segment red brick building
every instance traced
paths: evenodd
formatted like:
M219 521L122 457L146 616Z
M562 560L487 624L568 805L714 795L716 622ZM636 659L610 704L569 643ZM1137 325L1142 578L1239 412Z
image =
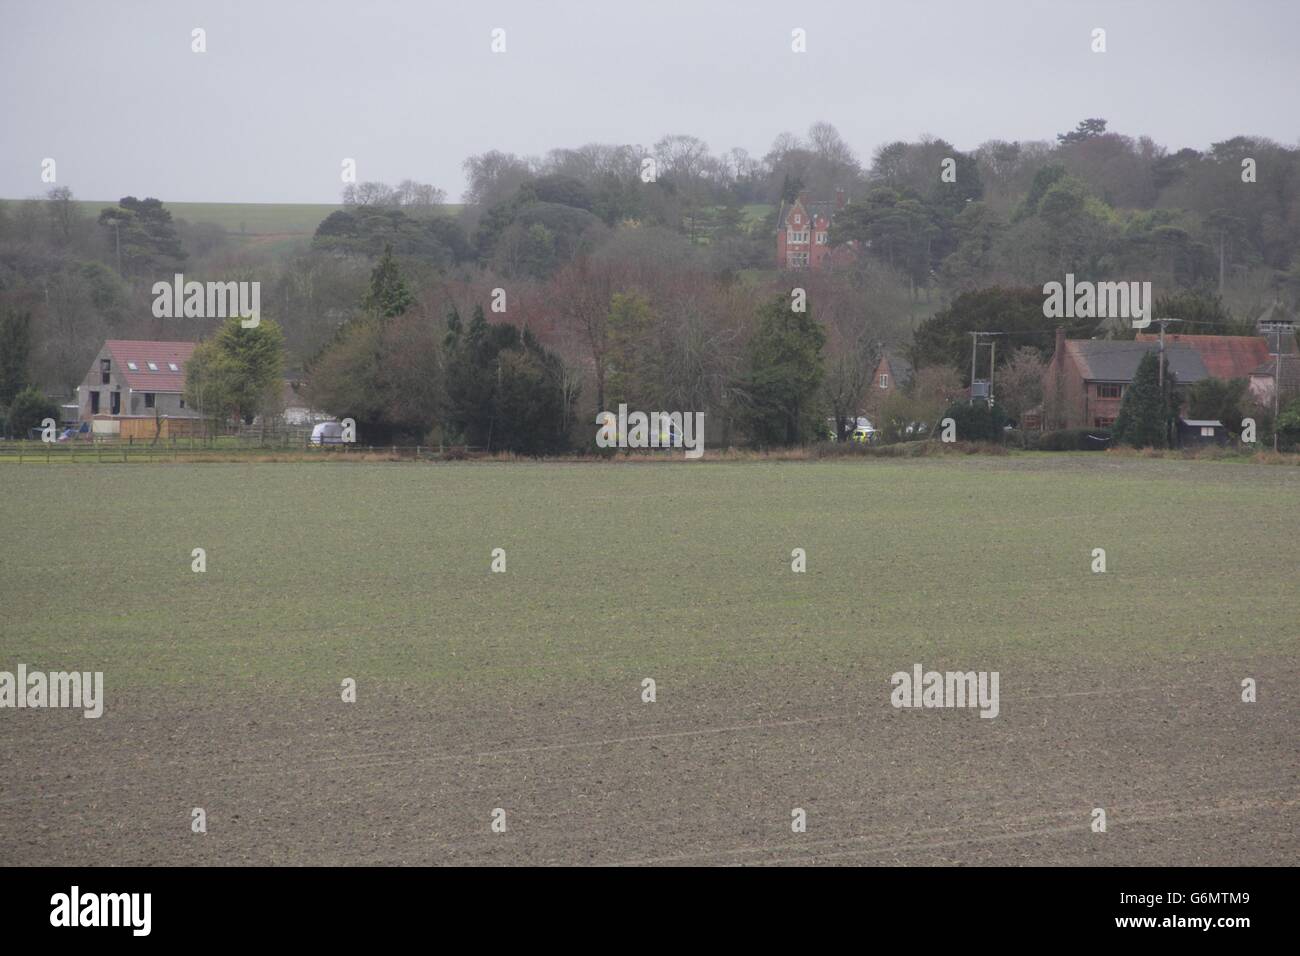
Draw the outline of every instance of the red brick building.
M1158 341L1102 340L1066 340L1064 329L1057 328L1055 351L1047 369L1044 382L1044 404L1041 417L1044 428L1109 428L1118 416L1123 397L1144 355L1159 349ZM1211 376L1197 349L1187 343L1170 343L1171 336L1166 336L1165 359L1180 389ZM1205 336L1187 336L1199 339Z
M863 410L875 423L881 413L885 402L893 395L909 386L913 377L913 367L901 353L891 350L885 350L881 354L872 371L862 403Z
M802 194L793 203L782 202L777 214L777 267L783 269L819 269L851 262L855 254L851 243L834 250L829 243L829 233L835 213L848 204L843 189L837 190L835 200L811 202Z

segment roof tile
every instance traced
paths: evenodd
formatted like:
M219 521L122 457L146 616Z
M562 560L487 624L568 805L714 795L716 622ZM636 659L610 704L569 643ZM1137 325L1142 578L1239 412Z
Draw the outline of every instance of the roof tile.
M106 346L115 364L115 371L133 391L183 393L185 380L185 367L195 347L193 342L175 341L107 340ZM157 366L158 371L152 371L149 367L150 361ZM132 370L127 363L135 363L136 369ZM171 364L177 365L177 372L170 369Z

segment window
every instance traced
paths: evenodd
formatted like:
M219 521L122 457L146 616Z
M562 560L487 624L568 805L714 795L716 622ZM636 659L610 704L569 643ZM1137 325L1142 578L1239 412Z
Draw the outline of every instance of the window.
M110 384L111 360L109 359L101 359L100 363L101 369L101 384Z
M801 215L797 214L793 218L794 224L798 225L802 223Z
M1211 426L1202 426L1200 429L1200 433L1201 437L1208 437L1213 438L1215 435L1215 429Z
M824 231L819 231L816 235L816 240L817 244L822 245L826 244L827 237L827 233Z
M803 244L809 242L809 232L805 230L804 231L788 230L788 242L795 244Z
M179 369L177 363L168 363L169 370L173 372L179 372Z
M185 408L186 406L184 398L183 397L179 399L179 407L181 408Z
M128 362L127 365L128 369L132 371L138 371L137 363L133 362Z
M98 414L100 410L100 393L97 391L90 391L90 405L92 414Z
M155 407L155 393L150 393L146 392L144 395L144 407L151 409Z
M887 389L889 386L889 378L888 374L881 374L879 377L879 387L882 389Z
M796 252L792 253L788 253L787 260L788 267L803 267L808 265L809 261L809 254L806 252Z
M120 414L121 404L121 393L116 391L111 393L111 414L116 415Z
M1099 398L1121 398L1123 393L1123 385L1119 384L1099 384L1097 387L1097 394Z
M159 371L158 365L153 361L147 363L149 370L155 372Z

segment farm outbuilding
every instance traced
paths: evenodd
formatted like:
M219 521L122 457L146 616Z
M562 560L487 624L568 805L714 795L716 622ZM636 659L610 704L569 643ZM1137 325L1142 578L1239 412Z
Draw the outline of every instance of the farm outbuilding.
M1226 445L1229 439L1228 432L1222 422L1217 420L1206 420L1186 419L1179 417L1177 426L1179 447L1193 447L1209 445Z

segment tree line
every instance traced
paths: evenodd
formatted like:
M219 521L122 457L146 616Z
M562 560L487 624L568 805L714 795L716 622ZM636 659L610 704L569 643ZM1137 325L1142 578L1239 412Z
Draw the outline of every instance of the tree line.
M65 186L35 200L0 203L0 315L29 316L30 334L19 377L48 395L70 395L105 337L213 339L220 321L155 319L148 308L150 283L184 269L187 278L262 281L264 313L282 333L286 374L302 379L343 362L340 338L358 355L383 353L387 370L435 354L411 367L440 369L433 391L445 390L449 356L465 356L479 307L486 326L509 325L519 337L496 351L533 355L524 338L554 358L550 368L582 420L624 394L656 407L701 409L728 440L776 440L752 417L771 397L751 375L768 305L797 286L807 289L821 340L813 391L819 412L846 421L857 413L884 414L866 380L885 348L905 353L916 368L916 383L884 416L905 431L967 384L969 330L1013 332L998 356L999 395L1026 405L1033 395L1036 362L1050 355L1054 323L1041 315L1041 285L1072 271L1078 279L1151 280L1166 307L1198 332L1243 330L1274 299L1294 307L1300 289L1300 150L1252 137L1235 137L1204 150L1176 149L1110 131L1102 119L1087 119L1052 143L989 141L965 153L938 137L886 144L862 162L830 123L816 123L804 135L782 134L761 157L736 149L717 154L696 137L671 134L648 146L591 144L528 158L492 151L466 159L467 188L462 208L447 207L440 189L417 182L348 184L341 208L323 221L308 244L286 250L242 239L207 224L177 220L159 199L128 197L89 216ZM828 199L840 188L848 199L830 238L858 250L850 264L832 273L783 272L776 262L777 212L797 195ZM373 271L388 249L412 299L403 312L374 323L368 302ZM1099 322L1071 322L1071 335L1132 336L1132 330ZM418 427L419 415L376 413L374 423ZM424 386L410 380L394 394L422 396ZM1253 180L1243 181L1243 161L1253 163Z

